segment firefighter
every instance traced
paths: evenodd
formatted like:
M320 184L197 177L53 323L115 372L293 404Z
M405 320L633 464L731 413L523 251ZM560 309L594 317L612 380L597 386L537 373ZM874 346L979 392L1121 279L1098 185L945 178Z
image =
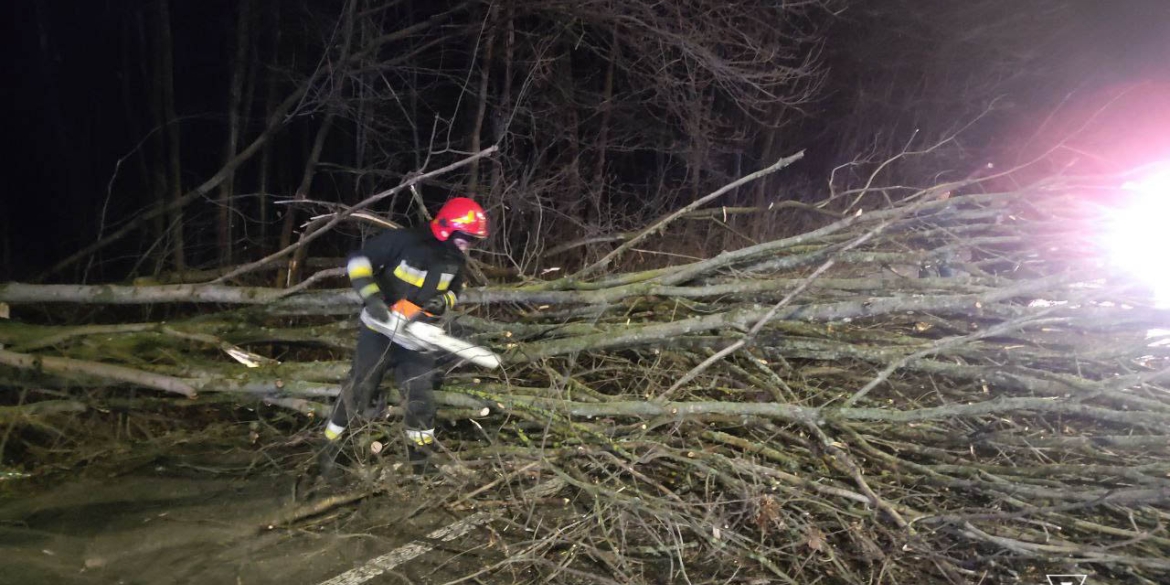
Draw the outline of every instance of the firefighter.
M347 259L347 273L353 287L362 299L365 314L383 323L390 319L390 310L403 300L423 309L423 320L438 317L455 305L462 287L466 251L488 236L488 223L482 207L470 198L456 197L445 203L430 223L413 229L389 230L374 238ZM405 426L410 462L417 471L425 467L435 442L434 420L436 409L432 392L442 383L436 368L436 356L414 344L406 337L389 337L364 325L360 327L351 371L324 429L325 447L318 458L321 475L330 474L340 449L340 441L349 421L369 407L387 370L392 369L395 383L405 402Z

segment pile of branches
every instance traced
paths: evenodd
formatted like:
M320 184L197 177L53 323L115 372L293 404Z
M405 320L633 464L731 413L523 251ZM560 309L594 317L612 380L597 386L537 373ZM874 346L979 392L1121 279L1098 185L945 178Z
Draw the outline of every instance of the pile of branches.
M569 502L573 513L548 514L494 571L525 571L583 582L888 582L928 577L939 582L1043 582L1046 573L1093 574L1095 582L1159 583L1170 574L1170 542L1163 525L1170 516L1170 361L1147 334L1170 320L1138 289L1098 260L1091 228L1101 215L1086 194L1105 190L1105 182L1061 179L1014 192L955 194L948 185L927 189L871 211L833 202L839 218L810 232L655 270L605 274L628 245L573 275L468 290L451 329L499 350L506 366L494 373L452 363L439 399L444 419L475 419L478 433L447 433L445 444L468 467L487 460L513 469L459 502L507 502L520 483L558 481L557 501ZM23 386L133 385L198 399L225 392L319 416L346 375L356 327L357 298L338 281L338 288L289 290L203 285L139 287L0 284L0 301L12 305L17 319L0 325L0 376ZM34 325L20 319L49 303L168 306L173 312L166 321L113 319L90 325ZM28 404L27 421L74 403L63 398Z

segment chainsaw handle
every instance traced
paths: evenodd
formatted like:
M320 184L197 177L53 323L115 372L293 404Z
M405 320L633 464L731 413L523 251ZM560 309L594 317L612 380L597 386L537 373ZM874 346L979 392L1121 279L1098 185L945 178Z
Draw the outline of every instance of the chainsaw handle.
M417 321L425 317L434 317L429 313L424 311L417 305L405 299L401 299L393 304L390 309L405 318L406 323Z

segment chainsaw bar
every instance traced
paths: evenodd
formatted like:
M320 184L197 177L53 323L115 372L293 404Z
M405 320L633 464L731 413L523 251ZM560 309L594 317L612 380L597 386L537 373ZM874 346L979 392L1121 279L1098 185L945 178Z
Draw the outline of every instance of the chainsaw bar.
M392 342L411 350L422 351L441 350L455 355L460 358L486 368L493 369L500 367L501 363L497 355L482 345L477 345L449 335L438 326L418 321L411 321L396 311L390 311L390 321L378 321L363 309L359 318L364 324L390 338Z

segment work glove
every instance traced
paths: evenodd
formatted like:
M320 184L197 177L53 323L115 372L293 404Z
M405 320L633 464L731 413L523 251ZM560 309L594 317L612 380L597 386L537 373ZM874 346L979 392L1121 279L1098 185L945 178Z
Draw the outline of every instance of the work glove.
M386 322L390 321L389 308L383 299L379 295L375 294L368 297L363 301L367 312L377 321Z
M440 316L444 314L447 309L447 304L442 295L436 295L424 303L420 308L427 313L436 316Z

